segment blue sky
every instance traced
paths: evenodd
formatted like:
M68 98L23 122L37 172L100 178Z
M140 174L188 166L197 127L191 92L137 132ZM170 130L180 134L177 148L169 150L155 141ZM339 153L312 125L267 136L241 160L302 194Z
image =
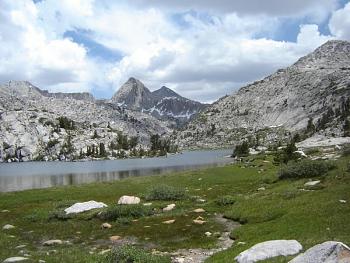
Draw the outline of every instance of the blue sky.
M279 68L286 67L330 39L339 39L350 40L350 1L340 0L250 0L242 1L220 0L215 1L207 0L178 1L162 0L121 0L117 1L99 0L33 0L1 0L0 8L0 83L14 79L27 80L44 89L67 92L88 91L98 98L110 98L117 89L131 76L138 78L148 87L153 90L165 85L173 89L184 96L204 102L211 102L226 94L230 94L242 86L272 73Z

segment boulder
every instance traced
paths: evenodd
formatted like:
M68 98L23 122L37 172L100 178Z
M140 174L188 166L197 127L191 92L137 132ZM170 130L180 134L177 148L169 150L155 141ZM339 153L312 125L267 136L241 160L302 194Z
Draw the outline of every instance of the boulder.
M174 204L170 204L168 205L164 208L163 209L164 212L170 211L174 209L176 205Z
M314 186L320 183L320 181L318 180L314 181L310 181L304 184L304 186Z
M55 239L57 240L49 240L44 242L43 245L46 246L50 246L59 245L63 244L63 241L61 240Z
M173 219L171 220L164 221L161 223L166 224L171 224L175 223L175 220Z
M210 232L205 232L205 235L208 237L212 236L212 233Z
M2 229L5 230L7 230L15 228L15 226L9 224L5 224L7 225L4 225Z
M79 213L86 211L88 211L94 209L107 207L107 205L101 202L91 201L86 201L88 202L77 203L65 209L66 214Z
M194 210L193 211L193 212L198 213L203 213L206 211L202 208L198 208Z
M290 261L290 263L315 263L313 262L322 263L350 263L350 248L344 244L340 242L332 241L328 241L321 244L312 247L305 252L297 256L297 257Z
M272 240L260 243L259 243L248 249L239 254L235 259L239 263L251 263L279 256L285 256L294 255L298 253L302 249L302 245L298 241L294 240Z
M108 223L103 223L101 226L102 229L108 229L112 228L112 225Z
M117 236L112 236L109 238L111 242L116 242L121 239L121 236L119 236L115 235Z
M200 219L196 219L192 221L194 222L192 223L202 225L207 222L205 221Z
M123 195L125 196L120 197L119 201L118 199L118 204L125 205L138 204L140 203L140 199L139 197L131 196Z
M2 262L5 263L19 262L28 260L28 258L22 257L11 257L6 259Z

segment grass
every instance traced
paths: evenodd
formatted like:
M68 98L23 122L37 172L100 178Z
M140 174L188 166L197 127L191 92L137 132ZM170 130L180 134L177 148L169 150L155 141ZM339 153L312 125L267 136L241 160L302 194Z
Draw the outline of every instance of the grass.
M0 230L0 262L8 257L20 255L19 251L23 250L30 255L31 261L36 262L40 259L50 262L113 262L111 258L116 252L101 256L100 252L114 246L109 240L109 236L118 235L127 240L134 240L145 249L134 254L148 254L153 249L160 251L172 251L182 248L214 248L217 243L217 236L205 237L204 232L209 231L213 233L224 231L224 227L214 220L215 214L223 214L228 218L239 221L244 225L232 231L231 235L236 241L232 247L209 258L206 262L229 262L242 251L259 242L274 239L296 239L306 248L328 240L338 240L350 245L350 225L346 223L350 217L350 174L348 170L349 156L343 157L335 163L337 167L321 177L322 187L314 191L303 191L304 184L308 179L290 179L278 180L279 167L272 165L272 156L261 156L253 158L248 157L249 162L204 170L192 171L162 176L154 176L138 178L130 178L116 182L101 183L0 194L0 227L6 224L15 225L16 229ZM188 198L165 198L152 198L152 204L149 208L141 205L122 208L115 204L121 195L133 195L140 196L146 202L144 197L150 196L152 189L163 189L165 184L168 189L182 190ZM105 202L110 208L75 215L67 218L61 211L75 202L93 200ZM199 215L192 211L196 208L203 208L207 212L200 214L208 223L202 225L195 225L191 222ZM48 239L59 239L70 242L54 247L45 247L41 244ZM170 212L163 213L162 208L171 203L176 203L176 208ZM287 262L289 258L277 258L266 262ZM112 229L100 229L103 222L112 224ZM176 220L174 224L168 225L161 223L172 218ZM25 249L15 249L19 245L26 245ZM348 200L346 204L339 203L340 199ZM204 204L197 199L205 199ZM263 186L266 190L258 191Z
M163 256L157 255L153 255L145 250L144 249L129 245L123 245L112 250L112 252L101 258L101 262L109 262L128 263L132 262L139 263L145 263L143 262L152 263L170 263L170 257Z

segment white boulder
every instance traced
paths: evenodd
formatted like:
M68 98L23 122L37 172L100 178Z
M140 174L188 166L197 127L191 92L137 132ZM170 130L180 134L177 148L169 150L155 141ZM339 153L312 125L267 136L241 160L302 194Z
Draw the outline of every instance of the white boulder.
M15 228L15 226L9 224L5 224L7 225L4 225L2 229L5 230L7 230Z
M299 255L288 263L316 263L314 262L321 263L346 263L350 262L350 248L344 244L340 242L332 241L328 241L310 248L306 252Z
M318 180L314 181L310 181L304 184L304 186L314 186L320 183L320 181Z
M174 209L176 205L174 204L170 204L168 205L164 208L163 209L164 212L170 211Z
M58 239L54 240L49 240L44 242L43 245L46 246L62 245L63 243L63 241Z
M118 204L125 205L138 204L140 203L140 199L139 197L131 196L123 195L125 196L120 197L119 201L118 199Z
M88 211L94 209L107 207L107 205L101 202L91 201L86 201L88 202L77 203L65 209L66 214L79 213L86 211Z
M28 258L22 257L11 257L6 259L2 262L4 263L8 263L19 262L28 260Z
M298 150L294 152L301 155L299 156L306 157L308 156L304 153L305 152L301 150Z
M302 249L302 245L298 241L294 240L272 240L257 244L247 250L244 251L238 255L235 259L238 263L251 263L279 256L287 256L297 254Z

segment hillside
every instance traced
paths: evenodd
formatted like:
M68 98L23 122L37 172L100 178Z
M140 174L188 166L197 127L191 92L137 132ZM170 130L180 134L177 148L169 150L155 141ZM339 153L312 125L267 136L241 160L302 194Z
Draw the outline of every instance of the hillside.
M182 147L195 146L203 147L218 146L226 146L246 138L264 143L277 142L284 139L297 132L304 134L309 122L309 135L315 132L321 134L329 136L343 136L347 134L349 127L347 119L350 113L350 43L345 41L329 41L310 54L299 59L296 63L265 78L243 87L234 94L222 98L206 109L192 121L179 133L178 140Z
M23 160L43 160L70 159L74 156L81 155L85 156L89 148L100 148L101 142L109 156L114 149L109 149L111 142L117 144L117 139L120 133L126 135L130 138L137 137L138 145L144 147L149 144L150 136L154 134L166 135L173 131L169 128L170 123L159 120L147 114L122 108L110 103L95 100L90 93L51 93L42 90L25 81L11 81L4 85L0 85L0 160L15 158ZM120 154L116 150L113 154Z

